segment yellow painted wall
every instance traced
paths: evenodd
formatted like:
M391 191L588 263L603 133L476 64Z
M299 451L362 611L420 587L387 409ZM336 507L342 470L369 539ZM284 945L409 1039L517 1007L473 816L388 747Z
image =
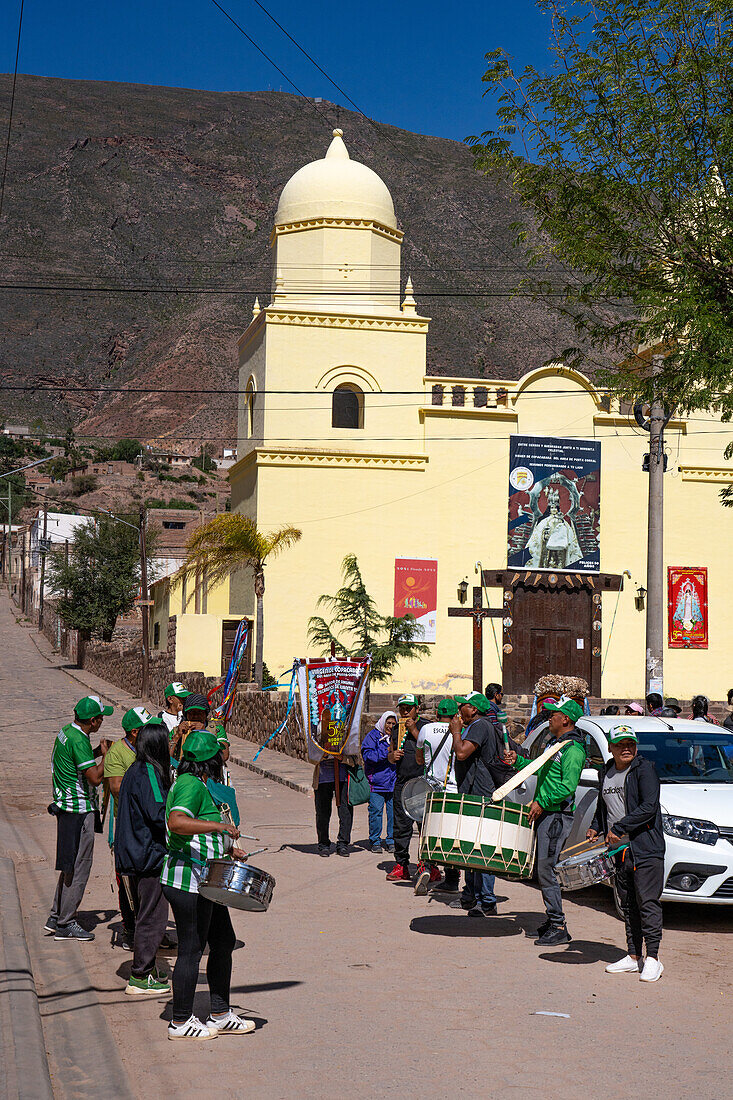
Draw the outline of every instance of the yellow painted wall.
M202 672L207 676L217 676L221 674L222 616L207 614L205 615L182 615L177 620L175 672L179 673L190 672Z

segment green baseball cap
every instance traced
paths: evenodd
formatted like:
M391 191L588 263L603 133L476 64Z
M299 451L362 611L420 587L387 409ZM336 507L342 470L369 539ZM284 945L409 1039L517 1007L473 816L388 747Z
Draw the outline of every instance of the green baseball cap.
M455 716L458 712L458 705L454 699L446 698L439 702L436 709L436 713L438 717L450 717Z
M412 693L407 693L400 697L397 702L397 706L403 705L410 707L418 707L418 699L416 695Z
M161 727L167 729L164 721L158 715L154 715L149 717L145 724L144 728L148 729L153 728Z
M221 747L216 737L212 732L205 730L191 732L184 742L182 755L184 760L203 762L213 758Z
M544 709L548 711L558 711L562 713L574 723L583 716L583 708L574 700L567 696L563 695L556 704L544 703Z
M121 720L122 729L126 732L131 732L139 729L148 722L151 717L150 712L142 706L132 708L125 713Z
M183 699L191 694L184 686L181 682L173 682L164 688L164 697L167 698L174 697Z
M88 721L94 718L102 716L111 716L113 713L113 706L104 706L98 696L86 696L79 700L74 709L75 714L81 721Z
M454 696L455 701L459 707L467 704L473 706L482 714L486 714L490 709L491 704L484 694L476 691L472 691L466 696Z
M626 724L618 724L610 729L607 735L609 743L614 744L626 740L631 740L638 744L638 739L632 727Z

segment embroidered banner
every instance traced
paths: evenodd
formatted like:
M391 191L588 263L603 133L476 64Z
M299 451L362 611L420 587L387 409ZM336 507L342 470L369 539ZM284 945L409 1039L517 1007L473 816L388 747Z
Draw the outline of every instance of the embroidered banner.
M417 637L416 641L430 643L436 642L437 599L437 559L395 558L394 594L394 617L399 618L409 614L413 615L422 628L422 637Z
M676 567L669 566L668 571L668 648L708 648L708 612L707 567Z
M359 752L360 719L367 685L371 660L357 661L330 659L301 659L297 664L298 688L304 729L307 735L309 759L314 763L340 753L355 755Z
M512 435L510 439L508 540L507 567L593 573L600 571L600 550L599 541L601 445L599 441L574 439Z

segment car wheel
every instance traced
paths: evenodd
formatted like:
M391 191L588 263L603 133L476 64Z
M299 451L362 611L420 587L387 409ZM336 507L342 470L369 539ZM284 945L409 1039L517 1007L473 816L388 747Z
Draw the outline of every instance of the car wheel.
M618 918L623 921L624 920L624 916L616 881L616 877L614 876L612 884L615 911Z

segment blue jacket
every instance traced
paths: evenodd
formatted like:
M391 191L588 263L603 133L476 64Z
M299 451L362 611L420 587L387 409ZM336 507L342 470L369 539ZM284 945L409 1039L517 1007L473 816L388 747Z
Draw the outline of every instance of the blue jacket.
M396 766L388 761L387 755L391 745L390 739L375 727L366 734L360 750L364 761L364 769L372 791L380 793L390 793L394 790L396 777Z

